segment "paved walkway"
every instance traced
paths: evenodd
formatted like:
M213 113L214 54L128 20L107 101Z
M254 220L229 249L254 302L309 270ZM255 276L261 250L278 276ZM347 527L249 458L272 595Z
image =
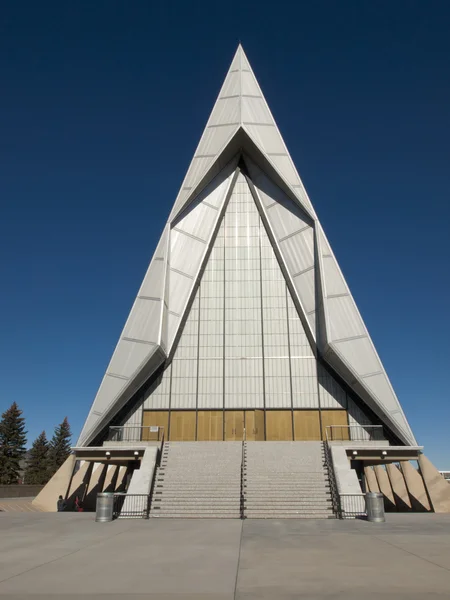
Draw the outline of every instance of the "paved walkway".
M94 523L92 514L0 513L0 600L35 600L44 598L70 600L90 599L97 600L160 600L305 599L388 600L446 598L450 597L450 515L389 515L387 524L371 524L363 521L233 520L122 520L105 524Z
M35 507L32 503L33 498L0 498L0 512L41 512L39 508Z

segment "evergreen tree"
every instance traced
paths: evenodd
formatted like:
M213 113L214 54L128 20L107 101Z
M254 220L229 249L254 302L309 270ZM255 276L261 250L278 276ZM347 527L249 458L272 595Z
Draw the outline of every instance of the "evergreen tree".
M71 446L70 442L71 438L71 432L67 417L65 417L62 423L55 428L54 434L50 443L50 464L51 476L55 473L65 461L71 452Z
M50 447L44 430L36 439L33 443L32 447L28 455L28 462L24 479L26 484L35 484L39 485L47 483L50 477L49 462L49 455Z
M19 408L15 401L2 415L0 423L0 484L17 484L20 473L20 462L26 453L26 442L25 419L21 416L22 412Z

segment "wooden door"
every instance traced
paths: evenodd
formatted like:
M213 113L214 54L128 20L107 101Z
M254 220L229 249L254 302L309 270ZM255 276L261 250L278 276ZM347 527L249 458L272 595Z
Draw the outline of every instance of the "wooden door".
M291 440L293 439L292 430L292 412L290 411L266 410L266 437L267 441L280 441Z
M144 410L142 424L144 428L142 431L142 441L153 441L162 440L163 436L167 440L168 433L169 415L168 411L152 411ZM151 428L157 426L161 429L157 431L151 431Z
M198 411L197 430L197 441L219 441L223 440L223 410L214 411L208 410L210 411Z
M303 441L321 441L320 422L319 410L294 410L294 440Z
M337 426L327 430L329 436L332 432L332 439L336 441L343 440L349 440L349 434L347 414L346 410L321 410L322 428L322 434L323 440L326 440L327 426Z
M246 410L245 413L245 436L247 441L264 441L264 410Z
M170 441L195 441L196 437L196 415L195 411L171 411L170 418Z
M225 413L225 441L243 441L244 419L244 411L228 411L228 409Z

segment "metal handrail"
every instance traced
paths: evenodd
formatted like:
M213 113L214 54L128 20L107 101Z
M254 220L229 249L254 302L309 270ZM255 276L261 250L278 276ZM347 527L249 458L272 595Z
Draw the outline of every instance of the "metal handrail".
M113 499L113 518L141 518L148 519L150 510L150 494L132 494L116 492Z
M358 494L352 493L340 493L341 518L343 519L363 517L367 516L365 498L365 494L362 492Z
M244 481L245 459L245 428L244 430L244 438L242 442L241 461L241 470L240 493L240 513L241 519L245 519L245 509L244 486Z
M328 442L333 441L386 441L383 425L326 425L326 439Z
M107 441L126 441L130 442L149 441L164 441L164 432L165 428L162 426L126 426L110 426L107 438ZM156 439L151 438L156 433Z
M341 509L340 496L337 487L334 470L332 462L331 451L328 441L324 443L324 449L325 461L329 479L333 509L336 518L342 518L342 513Z

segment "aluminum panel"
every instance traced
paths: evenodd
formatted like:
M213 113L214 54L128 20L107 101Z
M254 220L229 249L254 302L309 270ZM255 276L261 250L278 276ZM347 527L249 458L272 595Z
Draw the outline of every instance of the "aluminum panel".
M178 395L171 395L171 409L191 409L195 410L196 406L196 401L197 397L195 393L191 394L187 393L185 393Z
M299 184L299 178L294 167L289 155L271 155L270 158L271 161L275 166L277 170L282 176L287 183L293 186Z
M98 417L92 419L94 424L114 401L116 398L128 383L128 380L115 377L105 374L105 375L95 399L95 413L100 413L94 416Z
M166 265L165 261L156 259L153 259L147 271L137 296L143 296L161 298L163 297L164 289L163 290Z
M278 131L275 127L270 127L251 124L246 124L245 128L249 135L255 142L260 149L265 153L282 153L286 152L286 148Z
M150 342L156 342L158 339L161 310L161 301L152 299L148 299L136 298L135 302L127 322L123 331L123 337Z
M308 228L279 242L279 246L291 273L295 278L295 275L302 272L306 269L310 268L314 266L314 233L312 228Z
M237 71L233 72L228 72L222 87L219 94L220 99L230 96L239 96L241 92L241 74Z
M368 337L364 337L336 343L335 342L334 347L344 359L351 368L356 371L358 375L363 376L372 373L379 372L382 368L381 362L376 354Z
M199 154L193 158L191 165L185 179L183 183L183 188L187 188L192 189L196 187L211 166L214 162L214 157L210 156L205 154Z
M224 99L218 98L218 99L208 122L208 127L219 125L239 123L240 119L240 101L239 97L233 97Z
M143 403L141 402L136 406L134 406L132 411L128 414L122 422L122 426L129 426L140 427L142 423L142 417Z
M206 242L208 241L218 218L218 211L205 204L199 204L184 217L181 221L176 224L176 230L179 230ZM174 230L171 231L171 242L173 234Z
M196 155L211 155L216 156L227 144L239 127L236 125L225 126L212 128L206 128L196 151ZM177 201L177 205L183 205ZM185 183L183 183L184 188Z
M273 119L263 98L245 97L241 97L241 120L244 124L251 123L262 123L270 125L274 125Z
M329 318L329 332L330 340L340 340L367 334L366 330L357 310L353 300L351 296L342 296L342 297L327 298L327 306Z
M216 395L214 394L203 394L199 392L198 397L198 409L222 409L224 404L223 394Z
M278 241L282 239L306 228L310 229L312 234L312 229L307 222L303 215L301 210L286 198L285 205L277 204L271 206L267 211L267 216L275 236Z
M241 91L242 95L261 96L261 92L260 91L259 86L252 72L246 71L242 71L240 74L240 81Z
M324 291L326 296L348 294L349 292L348 288L342 275L340 272L335 260L333 256L327 256L323 258L323 271L325 287Z
M130 378L136 370L140 368L141 364L149 358L154 349L152 345L121 339L116 348L108 368L108 373L111 374L123 376Z
M318 364L319 390L320 402L321 408L326 409L330 408L347 409L347 400L346 393L334 378L322 365Z
M372 425L371 420L367 416L356 404L351 398L348 398L348 417L350 426L363 425ZM370 440L370 429L364 430L354 428L350 428L350 439L361 439Z
M302 307L309 317L309 323L312 329L315 324L315 316L311 317L308 313L314 311L315 307L315 274L313 269L294 277L294 285L302 304Z

